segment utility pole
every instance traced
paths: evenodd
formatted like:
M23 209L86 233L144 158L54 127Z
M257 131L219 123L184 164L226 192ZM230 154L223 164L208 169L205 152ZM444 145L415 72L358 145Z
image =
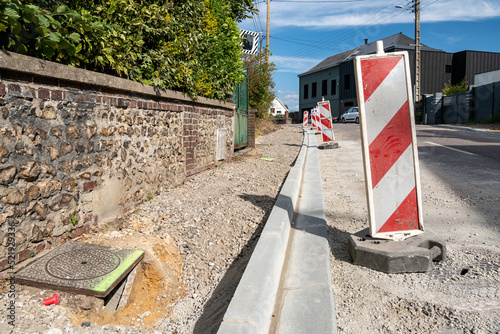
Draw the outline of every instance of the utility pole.
M270 1L272 0L267 0L267 16L266 35L266 60L268 66L269 64L269 40L270 16Z
M413 5L410 7L406 7L399 5L395 6L396 8L409 10L414 13L415 25L415 86L414 99L415 103L420 102L421 88L421 54L420 31L420 0L412 0Z
M420 32L420 0L414 0L415 28L415 41L416 45L415 46L415 102L420 102L421 92L421 55Z

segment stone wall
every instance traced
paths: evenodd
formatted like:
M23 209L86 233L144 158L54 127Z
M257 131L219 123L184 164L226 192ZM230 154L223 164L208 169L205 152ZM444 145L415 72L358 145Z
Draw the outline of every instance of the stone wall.
M92 225L111 219L127 211L165 189L183 183L186 177L216 165L217 129L227 129L224 157L230 160L233 150L234 106L229 103L200 98L197 102L178 92L156 90L152 87L122 79L15 54L0 53L0 272L9 266L8 256L15 256L15 263L22 261L69 238L74 238L88 231Z

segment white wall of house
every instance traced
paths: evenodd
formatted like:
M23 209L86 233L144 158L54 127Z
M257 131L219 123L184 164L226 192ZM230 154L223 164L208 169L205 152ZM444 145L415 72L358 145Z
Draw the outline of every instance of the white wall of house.
M288 110L286 106L282 103L280 99L276 97L273 101L270 110L269 108L269 112L272 116L283 115L284 117L286 111Z
M474 76L474 84L475 86L479 86L488 84L500 81L500 70L494 70L496 71L492 71L476 74Z

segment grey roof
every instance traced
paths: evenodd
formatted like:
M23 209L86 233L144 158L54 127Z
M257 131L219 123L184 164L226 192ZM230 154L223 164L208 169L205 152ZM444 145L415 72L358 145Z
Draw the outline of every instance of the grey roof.
M355 56L372 54L376 53L376 41L370 43L361 45L353 49L336 54L325 59L314 67L303 73L298 75L300 77L315 72L332 67L346 61L352 60ZM396 49L403 49L413 50L415 47L415 40L405 35L400 32L394 35L382 39L385 51L392 51ZM432 48L422 44L421 49L423 51L430 51L441 52L442 50Z

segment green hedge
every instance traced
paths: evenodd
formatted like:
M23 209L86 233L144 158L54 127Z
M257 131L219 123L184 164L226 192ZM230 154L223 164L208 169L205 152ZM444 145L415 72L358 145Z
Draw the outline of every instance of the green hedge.
M231 96L235 85L243 80L239 32L237 22L255 11L250 0L177 0L173 1L145 0L140 1L128 0L78 0L72 1L46 0L0 0L0 44L2 49L74 66L116 75L161 88L182 91L193 97L201 96L226 100Z

